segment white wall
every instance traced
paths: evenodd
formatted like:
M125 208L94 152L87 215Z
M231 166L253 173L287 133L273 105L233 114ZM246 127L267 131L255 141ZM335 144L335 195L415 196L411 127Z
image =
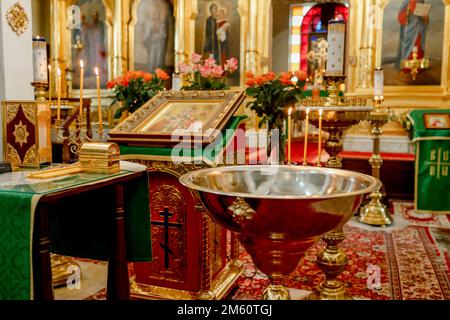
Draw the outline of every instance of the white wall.
M5 17L7 10L18 0L0 0L0 100L34 100L34 90L30 83L33 81L32 40L32 17L31 0L21 0L20 2L25 9L29 22L27 30L18 37L11 29ZM3 144L2 130L0 130L0 141L2 141L0 145L0 159L3 159ZM0 120L3 127L2 116L0 111Z

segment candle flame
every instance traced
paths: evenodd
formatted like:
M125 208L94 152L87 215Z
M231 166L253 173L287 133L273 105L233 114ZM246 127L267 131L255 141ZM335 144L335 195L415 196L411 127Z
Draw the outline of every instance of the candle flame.
M60 78L61 74L61 70L58 66L57 70L57 74Z
M48 66L48 70L51 71L52 69L52 67L50 63Z
M288 111L288 116L291 116L292 112L292 107L290 107Z
M306 111L306 115L309 115L310 111L310 108L307 108Z
M96 76L99 76L99 71L98 67L95 67L94 71Z
M84 68L84 64L83 60L80 60L79 65L80 63L80 68Z
M323 109L319 109L319 116L322 116L323 112Z

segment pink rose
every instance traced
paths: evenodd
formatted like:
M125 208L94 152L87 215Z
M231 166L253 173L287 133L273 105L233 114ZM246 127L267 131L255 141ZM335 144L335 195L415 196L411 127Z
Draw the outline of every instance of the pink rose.
M195 64L197 64L201 62L202 55L201 55L197 53L193 53L191 57L191 62Z
M198 64L193 64L191 67L191 72L194 73L199 71L200 65Z
M223 76L224 71L222 67L220 66L214 66L216 67L212 68L212 77L219 78Z
M230 59L226 61L225 67L225 71L232 73L236 71L238 68L238 60L235 58L230 58Z
M213 58L209 58L205 60L204 65L205 66L209 67L211 68L216 66L216 60Z
M213 72L213 68L205 65L205 66L200 67L200 72L201 76L202 76L206 78L210 77L211 76Z
M186 74L190 73L189 67L184 63L180 63L179 65L179 69L181 74Z

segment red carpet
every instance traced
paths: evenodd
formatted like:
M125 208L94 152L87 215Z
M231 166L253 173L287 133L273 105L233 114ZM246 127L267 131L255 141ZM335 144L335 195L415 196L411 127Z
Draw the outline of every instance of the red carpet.
M348 285L348 292L356 299L387 300L410 300L415 299L446 300L450 299L450 224L448 216L434 215L421 216L414 213L412 204L408 202L395 202L391 208L395 210L394 219L395 223L387 228L376 228L362 225L354 220L347 225L345 229L347 239L340 245L349 255L349 264L340 279ZM243 251L241 255L246 267L243 277L238 280L236 288L229 294L228 299L240 300L245 299L259 299L263 290L268 283L267 277L256 270L249 255ZM312 291L324 277L314 263L316 254L324 245L320 242L310 250L293 274L285 280L284 284L290 288ZM375 289L369 289L367 283L370 276L367 271L370 265L379 266L381 273L381 288ZM106 291L102 290L89 299L104 299Z

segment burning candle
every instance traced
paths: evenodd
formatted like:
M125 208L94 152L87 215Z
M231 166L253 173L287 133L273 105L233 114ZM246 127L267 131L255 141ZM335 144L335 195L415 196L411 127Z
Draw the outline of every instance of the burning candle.
M291 155L292 131L292 116L291 118L292 111L292 107L290 107L288 111L288 120L287 124L288 128L288 163L290 166L291 162Z
M48 88L48 95L49 105L51 108L52 94L52 67L50 63L48 66L49 79Z
M84 64L83 60L80 60L80 103L79 101L80 107L79 112L80 120L80 122L83 115L83 91L84 73Z
M309 120L309 115L310 109L308 108L307 107L306 112L305 127L304 146L303 165L307 166L307 156L308 138Z
M58 66L57 71L57 120L59 123L60 119L61 99L61 70Z
M95 67L94 71L95 71L97 86L97 90L98 106L99 128L99 129L102 128L102 111L101 104L100 85L100 76L98 67Z
M322 134L321 136L322 130L322 121L323 109L319 109L319 131L318 148L318 155L317 166L321 167L321 156Z

